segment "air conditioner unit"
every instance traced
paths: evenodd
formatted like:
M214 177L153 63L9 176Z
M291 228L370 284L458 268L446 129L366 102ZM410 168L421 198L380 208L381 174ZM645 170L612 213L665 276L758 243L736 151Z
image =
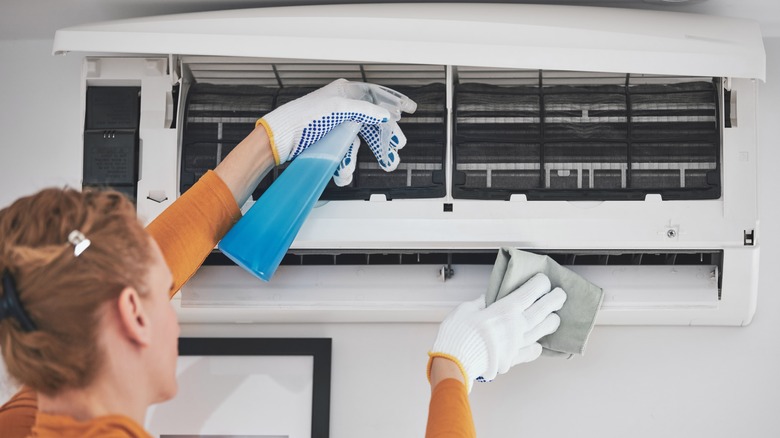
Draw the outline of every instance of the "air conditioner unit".
M276 106L336 79L364 80L396 88L417 100L420 109L400 122L409 139L397 171L387 174L378 169L369 152L362 152L353 184L344 188L329 187L301 231L272 282L263 284L215 252L175 301L182 322L438 321L456 304L484 292L498 246L507 246L547 254L604 288L605 297L598 324L748 325L755 311L758 276L757 145L756 82L765 78L765 55L758 25L744 20L663 12L560 6L437 3L283 7L185 14L78 26L56 32L54 53L93 52L84 62L85 183L111 184L136 196L139 216L149 222L250 131L255 119ZM258 187L257 196L278 176L279 168Z

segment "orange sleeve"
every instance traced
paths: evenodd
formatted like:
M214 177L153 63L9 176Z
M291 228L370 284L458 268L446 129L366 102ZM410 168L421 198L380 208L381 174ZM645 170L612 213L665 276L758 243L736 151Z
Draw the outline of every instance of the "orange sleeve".
M0 407L0 429L3 438L23 438L28 437L32 428L35 423L37 411L37 397L35 391L25 386L10 399L10 400Z
M426 434L426 438L476 438L476 433L470 408L466 386L462 382L455 379L445 379L436 385L432 392L431 397Z
M171 298L197 270L218 242L241 216L240 210L230 190L215 172L209 170L204 176L147 226L147 230L157 242L171 270L174 280L174 287L171 294Z

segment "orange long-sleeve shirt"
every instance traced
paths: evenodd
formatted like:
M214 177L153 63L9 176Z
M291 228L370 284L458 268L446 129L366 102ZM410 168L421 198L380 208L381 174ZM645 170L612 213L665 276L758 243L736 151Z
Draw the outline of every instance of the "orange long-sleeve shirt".
M29 436L33 438L121 438L152 438L142 427L128 417L120 415L108 415L84 421L78 421L70 417L62 415L51 415L39 412L36 421Z
M466 387L462 381L454 379L445 379L438 383L432 390L426 434L426 438L474 438L476 435Z
M0 408L0 436L11 438L24 438L28 436L35 422L37 411L37 400L36 393L31 389L27 387L22 387L22 389Z
M214 172L209 172L148 226L147 230L157 241L173 275L176 292L194 274L214 247L240 216L240 212L231 192L221 179ZM85 422L78 422L68 416L50 415L37 412L37 398L35 392L28 388L24 387L0 408L0 434L3 438L50 437L82 438L103 437L130 438L145 438L149 436L136 422L124 416L111 416L101 417ZM432 393L426 437L476 437L474 430L465 384L453 379L449 379L438 384Z

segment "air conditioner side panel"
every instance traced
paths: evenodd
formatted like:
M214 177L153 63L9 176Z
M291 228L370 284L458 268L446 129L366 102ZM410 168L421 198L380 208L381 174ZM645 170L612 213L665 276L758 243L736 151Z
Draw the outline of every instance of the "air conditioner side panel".
M177 185L178 179L178 130L171 127L173 111L172 85L176 82L174 76L170 73L169 59L165 57L87 57L84 61L83 75L82 102L86 100L86 86L114 86L141 85L141 108L139 132L139 180L137 184L137 210L139 218L145 224L150 222L175 201L178 195Z

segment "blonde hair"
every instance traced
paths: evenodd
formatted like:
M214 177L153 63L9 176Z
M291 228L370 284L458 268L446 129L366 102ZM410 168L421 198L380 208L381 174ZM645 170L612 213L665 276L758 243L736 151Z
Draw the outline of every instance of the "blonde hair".
M38 193L18 200L0 212L0 272L7 270L13 279L21 306L36 326L36 330L25 331L18 320L10 317L0 320L0 349L9 374L21 383L47 395L53 395L66 388L83 388L93 380L102 363L102 354L98 346L99 311L104 304L116 298L125 287L130 286L145 294L144 279L150 259L149 237L137 219L132 203L117 191L79 191L71 189L46 189ZM80 230L91 242L90 246L77 257L68 237L73 230Z

